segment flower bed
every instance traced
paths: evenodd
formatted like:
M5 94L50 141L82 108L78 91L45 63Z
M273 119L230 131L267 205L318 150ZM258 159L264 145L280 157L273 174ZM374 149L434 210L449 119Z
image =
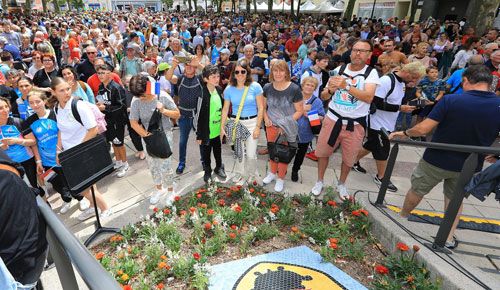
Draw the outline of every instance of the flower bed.
M154 208L152 213L142 218L139 223L122 228L123 236L115 235L106 242L94 248L95 256L125 289L206 289L209 281L209 265L234 260L304 244L321 254L325 260L332 263L368 287L384 289L403 279L391 267L403 261L405 269L426 269L404 255L391 259L384 257L384 251L369 232L368 212L353 200L335 203L333 190L328 189L323 200L314 200L310 195L300 195L289 197L268 192L256 184L245 186L222 187L215 184L207 188L201 188L182 197L176 197L172 207ZM426 271L405 280L410 289L414 280L422 285L432 285Z

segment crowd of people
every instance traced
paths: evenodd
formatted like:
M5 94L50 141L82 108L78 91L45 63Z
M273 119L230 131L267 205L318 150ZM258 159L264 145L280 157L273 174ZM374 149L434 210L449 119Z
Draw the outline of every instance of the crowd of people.
M385 128L395 136L424 140L434 130L433 141L488 146L493 143L499 132L500 68L499 31L493 28L480 35L464 19L457 21L429 19L418 24L399 19L340 18L332 16L304 16L299 23L282 14L200 14L133 11L129 12L91 12L56 15L34 13L29 17L10 15L2 19L0 25L0 147L13 161L22 165L30 185L44 196L47 182L60 194L64 204L59 210L62 215L69 210L74 198L79 201L82 212L78 218L83 221L95 215L89 193L71 194L65 184L64 174L59 165L58 154L98 135L103 135L112 147L117 179L126 176L130 168L124 143L127 130L137 152L134 157L147 161L156 189L149 200L152 205L163 199L170 203L175 195L173 183L174 174L182 174L186 169L187 146L198 145L205 182L210 182L214 174L221 180L228 178L221 156L223 143L231 144L236 164L232 182L239 183L258 179L264 184L274 183L274 190L282 193L291 162L291 182L298 182L301 165L306 157L317 162L317 180L310 192L315 196L321 195L329 157L340 147L342 159L337 189L342 200L349 197L347 178L351 170L366 173L359 160L371 152L378 168L373 181L380 185L384 175L390 147L381 130ZM403 213L407 215L438 182L445 180L445 195L449 198L464 159L463 153L446 155L428 149L414 173ZM143 139L151 135L150 125L158 119L171 147L178 148L178 163L174 173L171 157L161 158L144 149ZM102 218L112 214L103 196L96 189L96 201ZM257 172L257 154L269 154L269 173ZM262 133L268 141L268 150L258 150L258 141ZM172 130L179 128L179 144L172 144ZM191 131L195 134L197 144L188 144ZM397 187L389 181L389 191L398 191ZM216 159L212 170L211 155Z

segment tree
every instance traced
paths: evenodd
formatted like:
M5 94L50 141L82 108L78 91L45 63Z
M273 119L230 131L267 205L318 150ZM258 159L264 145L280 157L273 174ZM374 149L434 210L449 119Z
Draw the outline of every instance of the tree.
M194 4L195 13L198 9L197 0L193 0Z
M254 13L257 13L257 0L253 0L254 9Z
M162 0L162 1L167 8L168 9L174 8L173 7L173 0Z
M298 2L298 4L296 14L296 19L297 21L300 20L300 16L299 12L300 14L300 8L302 0L301 2L301 0L297 0Z
M268 9L268 13L271 13L272 11L273 4L273 0L269 0L267 1Z
M291 10L291 14L293 18L295 16L294 11L294 0L290 0Z
M46 12L47 10L47 0L42 0L42 6L43 12Z
M236 11L236 0L231 0L232 5L231 6L231 10L234 14Z
M60 5L58 0L53 0L52 2L54 7L54 11L57 13L61 12L60 11Z
M417 8L417 4L418 0L412 0L410 4L411 5L410 10L410 14L409 23L413 23L415 19L415 16Z
M252 0L246 0L246 12L249 13L250 13L251 1Z
M344 14L344 18L347 18L345 19L350 20L352 17L352 15L354 7L356 1L354 0L348 0Z
M27 16L31 15L31 0L26 0L25 4L24 5L24 14Z
M192 11L192 7L191 0L188 0L188 11L191 12Z

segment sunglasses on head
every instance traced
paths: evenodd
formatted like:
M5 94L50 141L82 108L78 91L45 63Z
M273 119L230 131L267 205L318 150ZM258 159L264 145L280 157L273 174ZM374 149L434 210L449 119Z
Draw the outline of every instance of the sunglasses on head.
M235 70L234 73L235 75L239 75L241 73L243 75L244 75L248 72L245 70Z

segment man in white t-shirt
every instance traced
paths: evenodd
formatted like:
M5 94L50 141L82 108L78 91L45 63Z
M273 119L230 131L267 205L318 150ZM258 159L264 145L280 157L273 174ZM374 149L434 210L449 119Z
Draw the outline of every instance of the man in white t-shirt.
M371 55L373 47L369 41L359 39L353 46L351 54L351 63L338 67L330 73L331 77L320 95L323 100L331 99L328 111L323 121L322 128L317 141L316 155L318 159L318 179L311 192L315 195L320 195L323 187L323 179L330 157L339 145L342 149L342 158L341 173L338 181L337 188L342 199L349 197L345 183L350 170L356 161L357 155L362 146L362 142L365 134L366 117L369 113L370 104L375 94L376 87L380 83L377 71L365 64Z
M363 149L358 153L358 162L354 164L353 169L361 173L366 173L366 170L359 164L359 160L371 152L376 162L377 168L377 174L373 180L376 184L380 186L385 173L390 150L390 142L382 133L381 129L384 128L390 132L394 131L399 112L410 113L417 108L415 106L401 105L405 92L405 84L412 83L418 83L421 78L426 74L426 68L420 62L416 61L402 66L403 67L380 78L381 85L377 87L374 98L372 103L376 106L376 111L370 115L370 119L367 138L363 145ZM387 188L389 191L396 192L397 188L390 180Z

